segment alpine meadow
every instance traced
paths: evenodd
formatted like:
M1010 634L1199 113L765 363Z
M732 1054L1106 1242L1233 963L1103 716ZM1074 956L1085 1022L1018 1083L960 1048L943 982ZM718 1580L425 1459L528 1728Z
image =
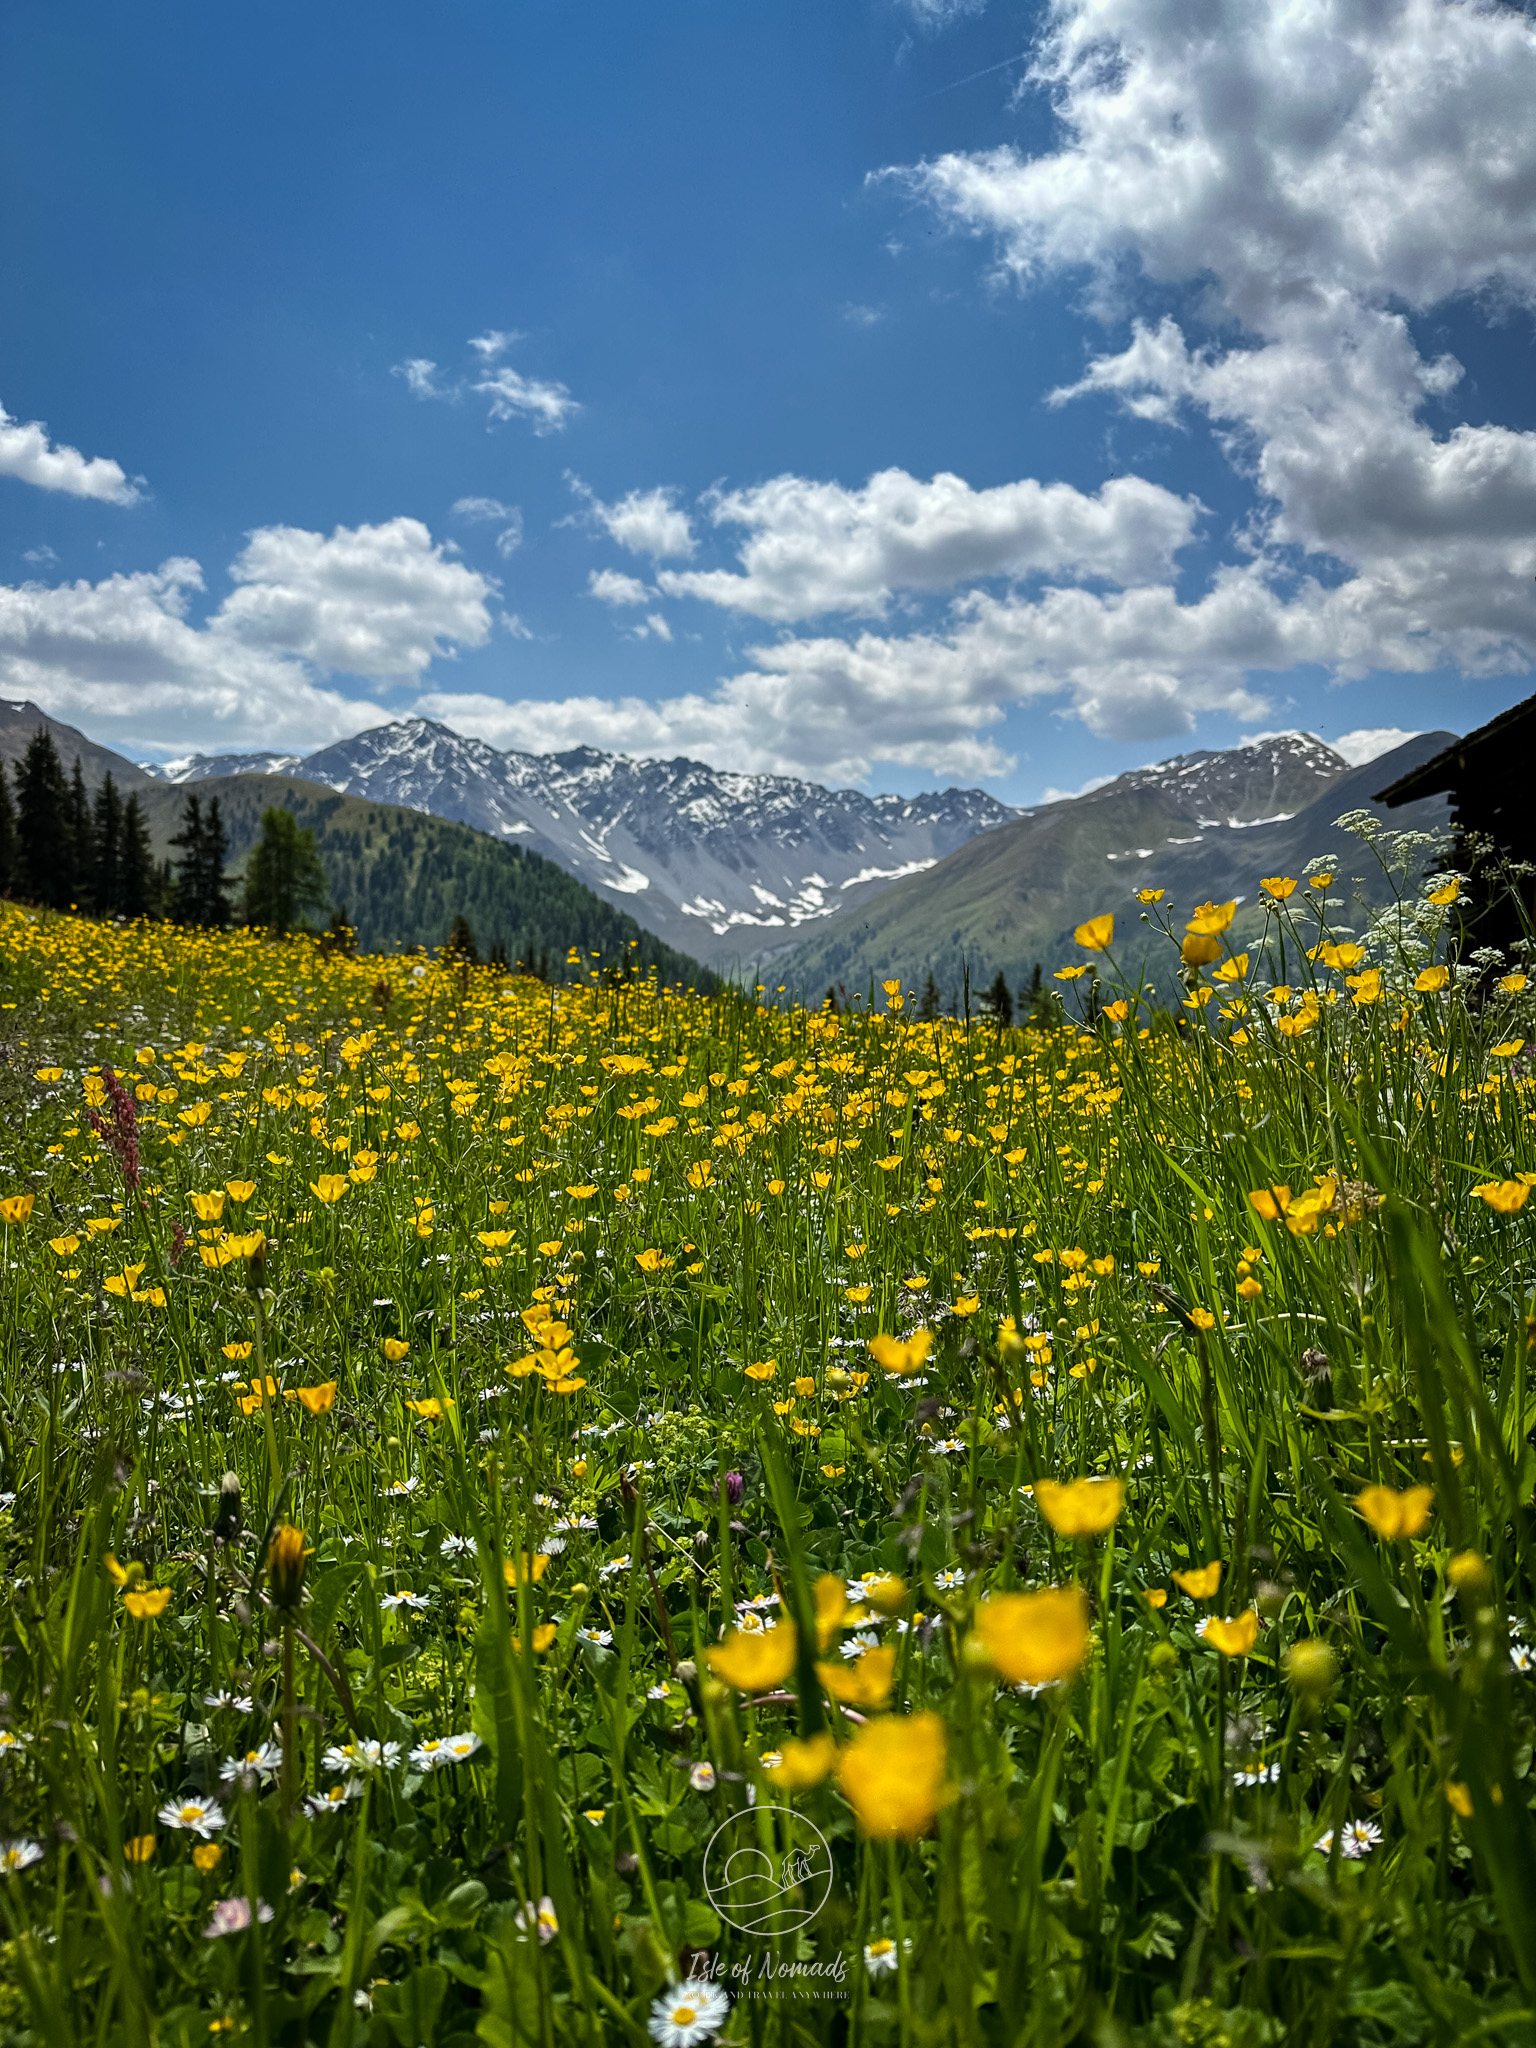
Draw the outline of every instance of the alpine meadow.
M662 985L573 954L563 982L264 938L1 908L10 1183L4 1191L0 2034L15 2042L666 2043L1190 2042L1531 2040L1536 1866L1530 1807L1532 1387L1530 984L1443 963L1461 886L1367 819L1373 852L1402 891L1355 939L1326 871L1266 879L1263 943L1229 952L1233 905L1146 903L1187 989L1171 1015L1114 981L1115 919L1083 925L1054 1030L914 1019L900 983L841 1013Z

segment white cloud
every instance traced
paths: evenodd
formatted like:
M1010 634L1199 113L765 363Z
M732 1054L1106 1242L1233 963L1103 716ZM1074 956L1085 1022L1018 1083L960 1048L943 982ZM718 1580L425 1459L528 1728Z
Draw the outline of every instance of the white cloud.
M1241 571L1221 570L1205 600L1179 604L1167 588L1128 591L1123 598L1049 592L1043 608L1085 635L1076 649L1049 633L1074 707L1105 731L1154 716L1159 695L1182 717L1221 676L1307 659L1344 678L1370 669L1516 671L1536 662L1529 537L1536 528L1536 436L1494 424L1432 429L1423 414L1456 391L1460 365L1421 356L1403 312L1476 291L1536 300L1536 34L1516 10L1441 0L1204 0L1055 0L1033 79L1050 90L1064 130L1061 147L1030 159L1011 149L944 157L898 175L956 227L995 239L1005 269L1023 284L1076 265L1088 268L1099 312L1119 319L1142 281L1205 284L1203 315L1227 323L1221 342L1200 346L1175 319L1134 323L1127 348L1098 358L1055 402L1105 394L1144 420L1205 419L1258 496L1248 528L1230 539L1252 557ZM1136 621L1162 674L1133 674L1104 656Z
M481 645L490 634L490 582L448 558L419 521L399 519L323 535L292 528L258 529L231 568L237 587L201 626L189 614L205 583L197 562L176 557L154 571L51 586L0 587L0 692L32 699L104 739L198 747L312 745L355 732L390 715L378 702L329 687L334 672L417 682L431 661L460 645Z
M120 464L107 457L85 458L76 448L52 443L42 422L19 423L0 406L0 476L10 476L39 488L121 506L134 505L142 495L137 484L129 480Z
M415 677L453 644L479 646L489 638L491 582L448 556L423 523L403 516L379 525L336 529L329 537L288 526L256 530L229 571L238 586L215 616L217 630L262 647L294 653L322 670L377 677Z
M522 332L517 330L489 330L483 335L471 338L469 345L485 363L494 362L514 344L525 338Z
M586 516L603 528L612 539L631 553L643 553L655 559L690 558L697 547L688 514L675 502L675 493L668 487L658 487L645 491L634 489L612 504L601 501L579 477L569 472L565 481L586 506ZM581 523L581 515L573 515L569 523Z
M943 30L959 20L978 15L985 10L987 0L896 0L900 8L922 28L932 31Z
M654 594L643 581L617 570L604 569L588 573L588 589L591 596L609 605L644 605Z
M1036 801L1042 805L1075 800L1109 784L1119 778L1106 774L1097 774L1087 778L1077 789L1063 789L1052 785L1043 789Z
M1328 744L1352 766L1363 766L1418 736L1417 732L1395 727L1359 728L1341 735Z
M672 630L664 615L658 612L652 612L647 614L643 622L633 629L635 638L655 637L670 643L673 638Z
M535 433L542 436L563 429L570 417L582 409L563 383L525 377L509 365L500 365L473 385L473 389L489 399L491 417L497 421L523 416L532 419Z
M413 396L419 399L446 399L455 396L453 391L442 388L437 381L437 365L433 360L425 358L410 358L392 367L391 374L403 378Z
M713 522L748 529L738 556L744 571L662 571L658 583L671 596L691 596L763 618L787 623L834 611L880 616L898 591L941 591L978 578L1064 572L1128 583L1168 574L1174 556L1191 538L1199 504L1134 476L1111 479L1091 496L1063 483L1042 484L1032 479L975 491L963 478L943 472L925 483L898 468L875 474L858 490L786 474L754 488L717 493L710 502Z
M885 317L884 308L855 302L847 302L842 309L842 318L848 324L863 328L869 328L879 324Z
M507 505L492 497L469 496L456 500L451 509L453 516L472 522L501 523L501 529L495 537L495 545L500 556L509 557L521 546L524 535L524 521L521 509L514 505Z

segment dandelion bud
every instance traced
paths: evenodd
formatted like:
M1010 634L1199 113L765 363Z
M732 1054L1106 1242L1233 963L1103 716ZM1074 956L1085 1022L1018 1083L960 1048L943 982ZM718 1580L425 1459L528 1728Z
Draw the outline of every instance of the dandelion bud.
M1293 1644L1285 1657L1286 1674L1292 1686L1298 1693L1319 1697L1329 1689L1337 1677L1338 1663L1336 1655L1327 1644L1316 1638L1304 1638Z
M307 1565L304 1532L286 1523L276 1531L270 1542L267 1555L267 1578L272 1605L279 1611L290 1615L297 1612L302 1602Z
M230 1544L238 1538L242 1525L242 1507L240 1482L237 1473L227 1469L222 1478L218 1508L211 1532L214 1539L222 1544Z

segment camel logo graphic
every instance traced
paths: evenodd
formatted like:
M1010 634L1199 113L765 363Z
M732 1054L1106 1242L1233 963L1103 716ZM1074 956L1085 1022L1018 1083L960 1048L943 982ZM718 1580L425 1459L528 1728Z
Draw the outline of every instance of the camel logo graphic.
M734 1815L717 1829L705 1849L702 1874L705 1893L720 1918L742 1933L773 1938L796 1931L809 1923L827 1902L834 1869L829 1844L814 1824L788 1807L758 1805Z

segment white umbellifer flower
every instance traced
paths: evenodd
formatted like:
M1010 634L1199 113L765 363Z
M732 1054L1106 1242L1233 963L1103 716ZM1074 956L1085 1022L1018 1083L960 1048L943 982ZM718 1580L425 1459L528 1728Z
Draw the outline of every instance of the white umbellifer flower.
M404 1607L416 1612L425 1611L430 1605L429 1596L412 1592L408 1589L401 1589L382 1598L380 1602L381 1610L392 1611Z
M693 1766L689 1773L689 1784L696 1792L707 1793L714 1789L716 1781L716 1773L713 1764L705 1760Z
M269 1741L239 1757L232 1757L225 1760L220 1769L220 1781L224 1784L232 1784L244 1773L249 1772L255 1775L261 1783L265 1784L278 1775L282 1767L282 1750L280 1744Z
M865 1945L864 1956L867 1971L872 1981L896 1971L899 1959L896 1942L891 1937L882 1937Z
M521 1908L514 1917L514 1924L523 1932L536 1931L541 1946L547 1945L558 1933L558 1921L551 1898L546 1895L540 1899L536 1907L530 1903Z
M339 1812L349 1800L361 1794L362 1786L358 1780L348 1779L324 1792L309 1796L303 1803L305 1813L312 1818L322 1818L331 1813Z
M594 1627L586 1627L577 1631L577 1638L605 1648L610 1646L613 1640L611 1631Z
M158 1817L167 1827L193 1832L208 1840L225 1825L225 1816L217 1802L192 1798L181 1801L171 1800L159 1809Z
M42 1846L34 1840L19 1838L0 1842L0 1873L14 1875L42 1859L44 1852Z
M729 2013L729 2001L723 1990L712 1981L671 1985L653 2003L647 2028L652 2038L663 2048L695 2048L718 2032Z
M204 1705L215 1710L227 1709L242 1713L254 1712L254 1699L247 1695L233 1693L227 1690L204 1695Z
M942 1591L954 1590L964 1585L966 1576L964 1571L958 1567L935 1574L933 1583L936 1589Z

